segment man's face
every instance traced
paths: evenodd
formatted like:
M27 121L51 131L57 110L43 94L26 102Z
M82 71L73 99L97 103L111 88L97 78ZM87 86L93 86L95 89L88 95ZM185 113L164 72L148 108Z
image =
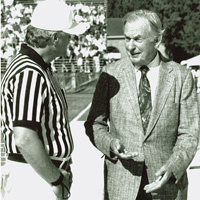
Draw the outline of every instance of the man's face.
M152 36L152 34L150 26L147 20L143 19L140 19L135 21L129 22L127 22L124 27L125 42L125 46L129 57L134 65L139 66L143 65L147 65L152 61L155 56L157 51L155 47L156 41L155 43L155 39Z
M70 35L66 33L62 32L61 32L58 37L59 38L58 41L57 46L58 56L63 56L67 54L67 48L69 41Z

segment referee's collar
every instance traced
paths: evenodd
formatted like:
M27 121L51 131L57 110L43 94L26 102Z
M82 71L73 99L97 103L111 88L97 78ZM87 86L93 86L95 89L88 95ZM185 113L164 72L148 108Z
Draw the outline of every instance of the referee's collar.
M34 61L38 64L44 69L46 70L48 67L51 71L51 64L48 64L45 62L44 61L40 55L33 49L31 47L27 46L28 45L24 43L24 44L21 45L20 53L24 55L27 55L28 56Z

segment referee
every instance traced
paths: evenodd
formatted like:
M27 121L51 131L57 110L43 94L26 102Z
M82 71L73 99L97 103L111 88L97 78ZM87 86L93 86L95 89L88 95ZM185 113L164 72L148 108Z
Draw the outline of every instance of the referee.
M21 49L14 59L10 63L1 83L1 122L2 132L4 136L6 150L8 157L5 167L7 174L3 181L4 199L9 200L46 199L50 200L59 199L68 199L70 195L70 189L72 181L72 174L70 169L71 157L70 157L73 150L73 142L69 125L67 104L64 93L52 75L50 63L57 57L65 55L70 35L78 35L84 33L87 28L84 24L78 24L74 22L73 13L69 6L62 1L58 0L53 0L49 1L42 1L36 7L32 15L31 24L28 26L25 38L25 43L21 45Z

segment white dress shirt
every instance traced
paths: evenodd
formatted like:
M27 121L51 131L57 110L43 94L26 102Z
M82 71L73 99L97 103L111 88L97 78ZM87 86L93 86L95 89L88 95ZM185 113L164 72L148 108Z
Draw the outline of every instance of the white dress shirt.
M150 62L148 66L147 66L149 69L147 73L147 77L149 81L151 89L151 94L152 104L153 106L155 95L156 89L158 81L159 73L160 61L158 52L156 56L151 63ZM136 79L137 83L138 92L139 94L139 84L141 76L141 72L140 70L135 68L136 75Z

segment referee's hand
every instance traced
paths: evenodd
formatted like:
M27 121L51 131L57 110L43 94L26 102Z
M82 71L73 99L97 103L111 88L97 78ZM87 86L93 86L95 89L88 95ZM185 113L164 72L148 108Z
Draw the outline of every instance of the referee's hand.
M64 177L62 184L61 184L57 186L52 186L54 194L55 194L57 198L55 199L58 200L65 200L69 198L70 196L70 190L72 183L72 173L62 170L61 172L63 173Z

